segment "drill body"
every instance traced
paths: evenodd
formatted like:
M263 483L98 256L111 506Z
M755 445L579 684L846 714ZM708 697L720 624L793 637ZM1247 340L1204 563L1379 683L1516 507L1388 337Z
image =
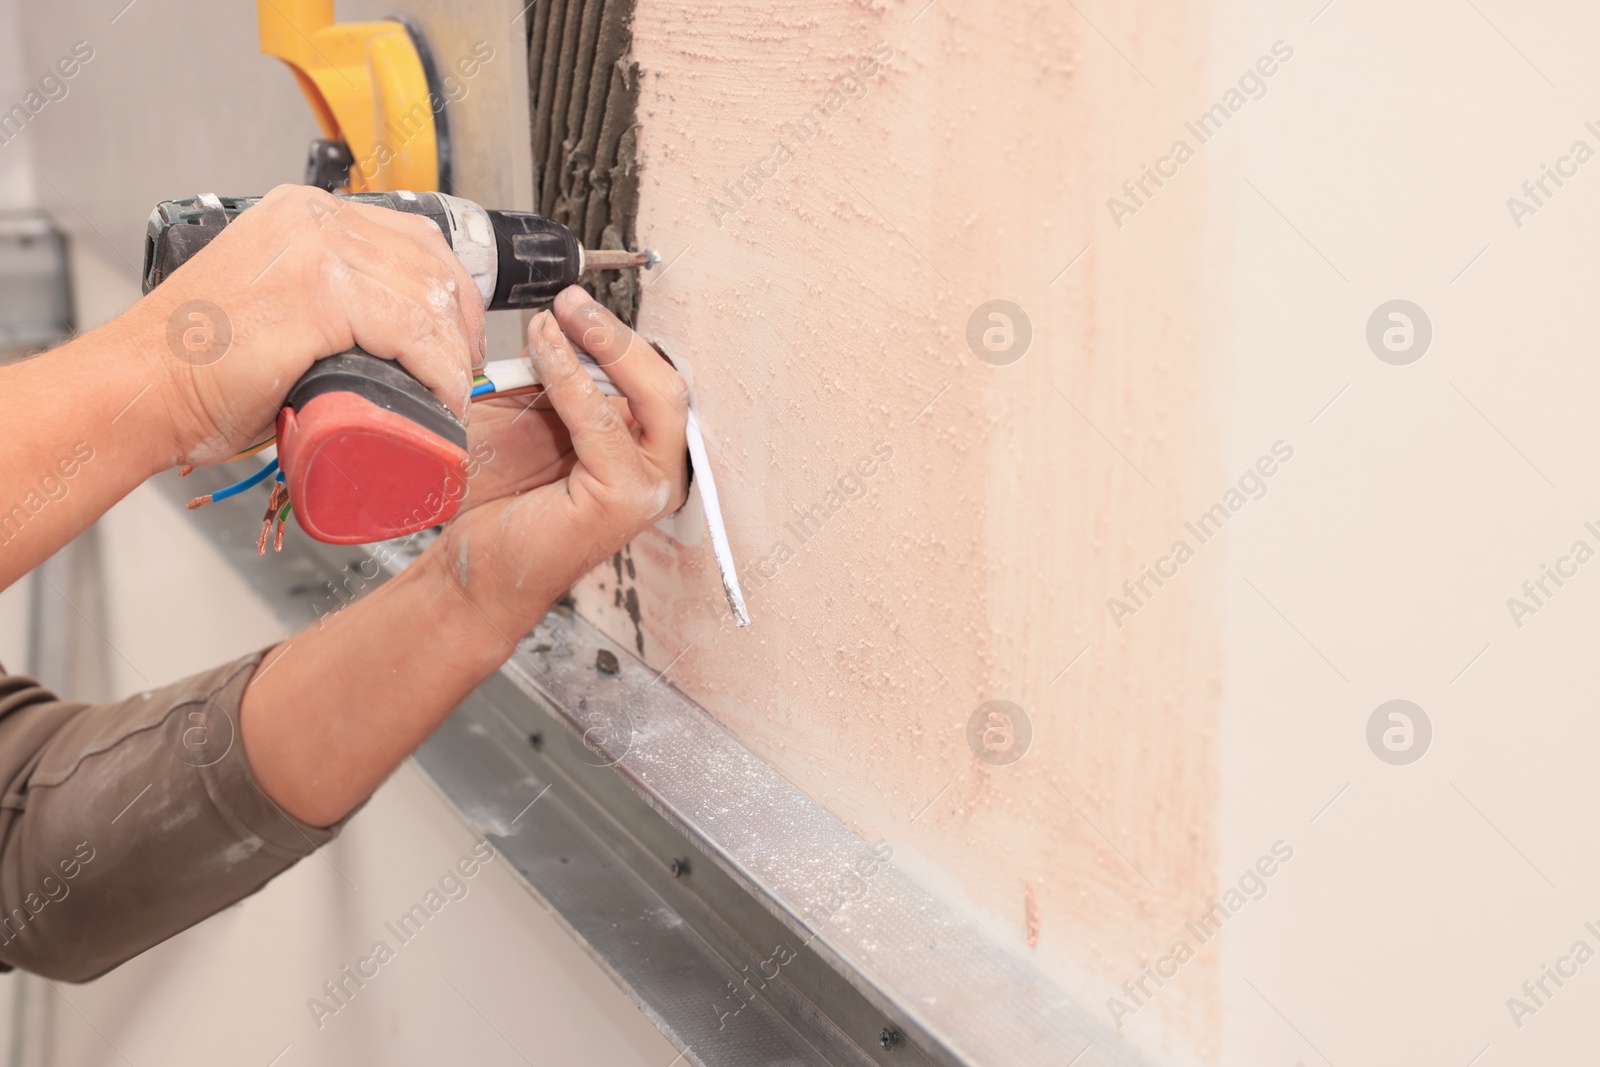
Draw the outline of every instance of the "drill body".
M278 459L298 523L314 538L330 543L351 544L386 540L442 523L454 515L465 493L467 427L447 406L396 362L354 350L320 360L291 388L277 419ZM487 310L547 306L561 290L576 282L585 270L638 265L644 257L611 251L587 254L567 226L531 213L488 210L471 201L431 191L344 194L340 199L422 215L434 221L475 282ZM148 222L142 281L146 293L171 275L259 199L204 195L157 204Z

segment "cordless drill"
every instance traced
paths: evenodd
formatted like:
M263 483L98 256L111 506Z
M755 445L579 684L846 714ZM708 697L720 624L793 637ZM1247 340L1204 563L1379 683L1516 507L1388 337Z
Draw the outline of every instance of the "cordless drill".
M455 514L464 492L468 456L466 426L441 400L396 362L355 349L317 361L291 388L276 420L278 460L298 524L314 539L335 544L369 543L401 536L444 522ZM567 226L529 212L487 210L472 201L439 192L397 192L346 194L340 199L424 216L435 222L476 284L487 310L544 307L588 270L618 270L651 265L653 254L613 250L585 250ZM157 203L148 222L142 281L147 293L179 268L259 199L206 195Z

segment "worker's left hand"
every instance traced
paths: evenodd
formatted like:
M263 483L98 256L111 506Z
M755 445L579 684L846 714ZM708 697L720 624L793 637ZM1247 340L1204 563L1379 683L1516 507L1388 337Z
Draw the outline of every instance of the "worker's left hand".
M551 411L526 410L514 397L473 419L474 437L493 446L491 455L473 475L462 510L431 549L450 578L505 638L520 637L576 580L661 517L681 507L688 492L686 433L688 388L676 371L647 343L575 285L559 295L551 312L540 313L529 324L530 355L551 404ZM579 345L605 368L625 399L610 399L600 392L578 361L574 346Z

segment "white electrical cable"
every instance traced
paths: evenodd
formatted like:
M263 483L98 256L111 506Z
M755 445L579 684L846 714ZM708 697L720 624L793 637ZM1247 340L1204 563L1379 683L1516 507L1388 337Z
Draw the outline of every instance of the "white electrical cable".
M687 442L692 467L699 485L713 548L713 554L718 566L726 598L737 627L747 627L752 623L740 584L706 448L692 396L687 414Z
M682 354L669 351L664 342L657 340L654 345L678 370L690 387L690 397L687 412L686 435L693 477L698 488L724 593L737 627L748 627L752 622L743 594L718 495L714 477L699 419L693 366Z
M526 358L511 359L486 362L481 372L495 388L497 394L541 384L531 364ZM586 353L579 353L579 360L602 393L609 396L621 396L620 392L600 365Z

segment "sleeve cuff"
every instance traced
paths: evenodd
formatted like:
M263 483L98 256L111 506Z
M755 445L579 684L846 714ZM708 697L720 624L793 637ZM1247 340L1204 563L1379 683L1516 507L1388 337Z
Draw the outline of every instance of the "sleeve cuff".
M334 839L365 802L330 827L314 827L288 814L269 797L259 783L245 753L240 728L240 710L245 691L269 648L240 659L219 671L222 683L208 692L199 692L174 707L171 714L180 720L173 728L181 731L188 722L195 744L178 741L196 763L208 794L218 812L242 838L259 840L263 851L286 858L301 858ZM212 755L216 747L225 748L220 758Z

